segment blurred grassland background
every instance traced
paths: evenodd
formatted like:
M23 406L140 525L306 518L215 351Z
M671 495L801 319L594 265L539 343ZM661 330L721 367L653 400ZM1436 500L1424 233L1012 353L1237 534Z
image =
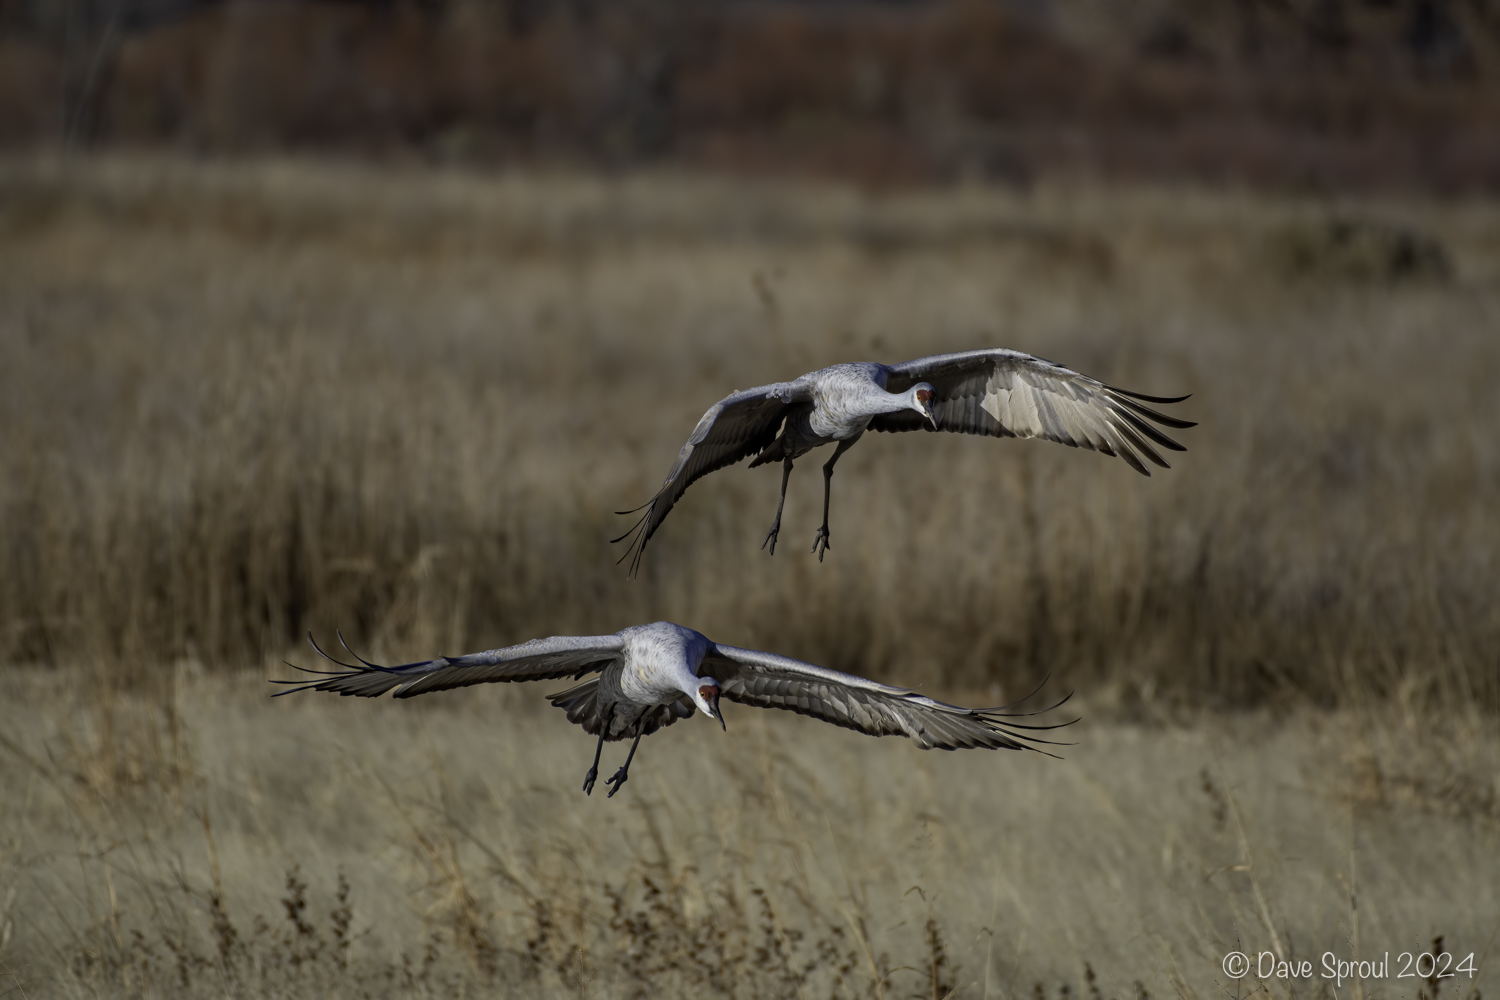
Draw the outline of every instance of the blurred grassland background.
M25 664L105 663L134 683L179 658L216 668L275 662L313 628L398 660L671 616L727 640L946 690L1024 689L1047 674L1126 704L1164 698L1230 708L1287 700L1328 707L1371 697L1497 706L1500 463L1489 440L1497 423L1496 218L1487 203L1323 206L1262 197L1061 189L1022 196L984 189L870 198L836 188L753 186L664 174L622 179L389 175L292 165L196 167L177 162L119 160L84 166L9 164L3 186L4 447L0 657ZM729 469L695 485L648 548L641 579L629 583L606 542L632 521L612 514L649 498L703 409L729 392L853 358L893 361L981 345L1015 346L1139 392L1195 395L1173 410L1196 421L1172 470L1141 478L1118 461L1045 444L936 435L871 436L841 463L833 489L833 551L824 565L804 556L818 519L822 457L806 458L793 478L782 553L758 552L776 504L777 471Z
M1229 948L1311 958L1379 950L1475 952L1478 978L1362 984L1363 996L1474 999L1492 991L1500 812L1497 410L1499 221L1489 200L1315 199L1185 188L1066 183L869 193L834 184L738 181L665 168L621 174L377 170L283 159L233 163L122 156L10 157L0 167L0 644L0 827L0 974L31 996L946 996L1110 1000L1218 997ZM483 690L390 704L308 696L269 703L264 682L308 661L307 628L390 662L497 646L551 633L599 633L654 619L959 699L1006 701L1041 681L1079 691L1086 717L1064 762L1033 755L925 754L781 714L731 710L727 735L689 721L644 743L629 785L609 802L577 793L589 743L531 690ZM1143 479L1115 460L1037 442L873 434L839 463L827 562L808 555L821 497L820 454L798 465L777 556L758 551L775 509L777 470L727 469L693 486L648 549L640 579L629 582L607 542L655 488L702 410L729 392L852 358L890 361L984 345L1010 345L1147 394L1193 393L1174 469ZM1265 984L1276 998L1318 993L1321 982Z
M1492 192L1500 188L1500 142L1492 126L1500 108L1500 5L1484 0L780 0L0 0L0 146L155 147L230 155L295 150L351 154L387 162L481 165L675 163L768 174L798 173L892 186L971 177L1019 185L1073 171L1141 180L1223 181L1328 192L1402 190Z
M843 997L1002 1000L1478 1000L1495 994L1500 922L1500 451L1500 209L1500 9L1493 0L846 0L0 0L0 997ZM973 704L1073 689L1082 716L1060 761L1033 754L925 753L784 714L730 709L727 734L692 720L644 742L627 787L611 801L578 792L590 742L530 689L475 688L396 704L310 696L269 701L265 681L310 663L306 630L395 662L658 619ZM1036 442L873 434L839 463L828 561L810 557L826 452L799 463L776 557L758 551L776 504L777 470L725 469L687 492L629 582L608 541L653 492L701 412L726 393L846 360L891 361L993 344L1025 350L1146 394L1192 393L1176 467L1144 480L1118 461ZM1451 952L1472 976L1322 980L1326 951L1344 959ZM1219 963L1230 949L1314 962L1316 979L1228 980Z

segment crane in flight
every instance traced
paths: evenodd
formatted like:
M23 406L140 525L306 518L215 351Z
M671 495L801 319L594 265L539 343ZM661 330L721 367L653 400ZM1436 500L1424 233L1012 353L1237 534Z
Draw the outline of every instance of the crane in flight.
M644 506L619 514L644 513L630 530L612 541L632 540L621 560L631 556L631 574L637 571L644 548L688 486L701 477L754 455L750 468L780 460L784 469L776 518L762 546L774 554L788 482L795 459L820 446L837 442L836 450L824 466L824 516L812 547L821 562L829 546L828 510L833 470L838 459L868 430L887 432L926 430L1004 437L1036 437L1121 458L1135 471L1150 476L1142 457L1163 468L1169 467L1153 445L1176 451L1186 450L1150 423L1181 429L1196 425L1155 411L1142 403L1172 404L1189 397L1153 397L1112 387L1061 365L1009 349L997 348L926 357L894 365L863 362L835 365L783 382L730 394L705 412L658 491Z
M1036 712L1007 712L1011 706L973 710L940 702L915 693L775 654L715 643L695 630L668 622L657 622L602 636L555 636L495 650L392 667L373 664L352 653L358 663L344 663L323 652L309 634L314 650L343 669L329 671L294 668L322 679L272 681L289 687L278 695L313 690L370 698L392 691L397 699L481 683L593 677L548 698L597 740L594 761L584 777L583 791L592 794L604 742L634 739L624 765L607 781L610 798L623 786L641 738L700 711L725 727L720 698L753 706L790 710L873 736L906 735L921 749L1038 749L1033 744L1063 745L1021 732L1057 729L1076 721L1046 726L1020 724L1009 720L1050 712L1068 699Z

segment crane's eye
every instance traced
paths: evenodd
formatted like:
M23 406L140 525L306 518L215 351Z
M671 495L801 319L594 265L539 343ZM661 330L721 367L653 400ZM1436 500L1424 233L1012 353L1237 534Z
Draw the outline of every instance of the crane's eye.
M707 702L711 703L721 693L718 687L710 685L700 686L700 696Z

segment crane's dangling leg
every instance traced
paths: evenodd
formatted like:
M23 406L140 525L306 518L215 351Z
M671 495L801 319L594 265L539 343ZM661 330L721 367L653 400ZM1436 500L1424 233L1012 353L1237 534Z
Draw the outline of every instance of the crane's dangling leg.
M824 513L823 522L816 535L812 551L818 554L819 562L823 561L824 553L830 548L829 541L830 534L828 524L831 487L831 479L834 467L840 456L854 444L861 435L857 434L852 437L840 441L832 457L823 467L825 483Z
M628 769L644 732L644 725L638 731L630 749L625 764L606 783L613 786L607 797L612 797L621 788L628 778Z
M775 547L779 531L787 486L793 465L793 460L790 456L784 459L784 467L780 498L776 517L772 527L762 547L764 549L770 545L770 555L774 555Z
M592 765L586 774L583 789L590 796L598 775L598 765L602 751L602 747L608 730L609 715L601 713L599 735L596 747L596 753Z

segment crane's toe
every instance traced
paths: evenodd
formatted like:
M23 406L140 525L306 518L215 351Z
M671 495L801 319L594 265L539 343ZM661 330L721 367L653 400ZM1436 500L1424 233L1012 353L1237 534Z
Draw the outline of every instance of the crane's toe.
M627 768L622 767L607 781L607 785L613 786L606 797L612 797L621 788L628 778Z
M583 788L586 794L590 795L595 784L598 774L597 766L593 766L586 772Z
M825 554L831 547L829 542L830 534L826 524L818 529L813 547L812 552L817 554L820 562L822 562Z
M779 521L773 526L762 545L763 550L769 546L769 554L774 555L775 547L779 534Z

